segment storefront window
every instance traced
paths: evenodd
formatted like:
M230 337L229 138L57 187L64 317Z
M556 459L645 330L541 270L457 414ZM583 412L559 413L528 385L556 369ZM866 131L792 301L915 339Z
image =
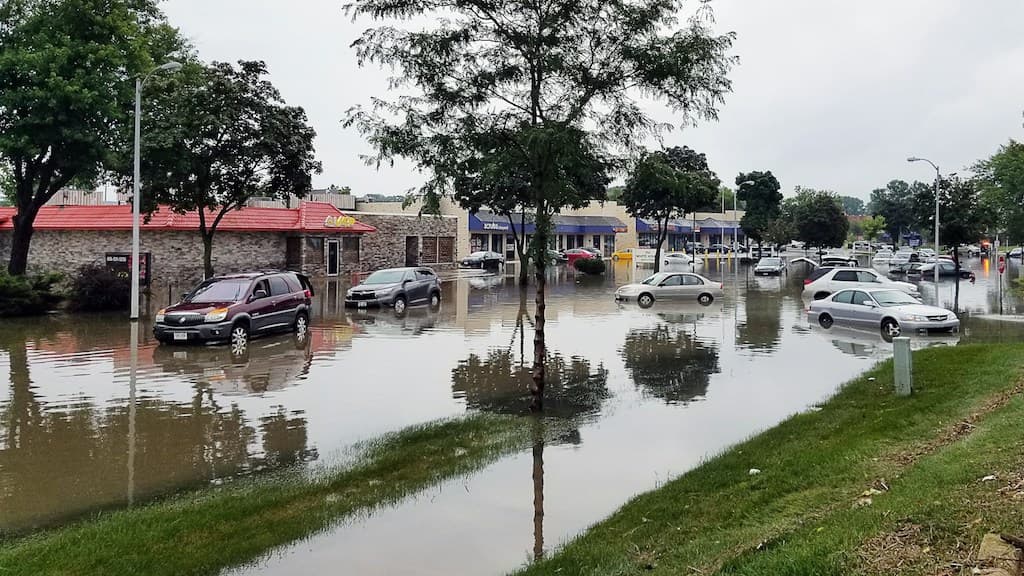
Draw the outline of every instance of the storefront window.
M605 257L610 257L615 250L615 235L605 235L604 238L603 249L603 253Z
M472 234L470 240L470 252L486 251L488 246L488 234Z
M601 249L601 235L597 234L593 235L593 247L597 249Z

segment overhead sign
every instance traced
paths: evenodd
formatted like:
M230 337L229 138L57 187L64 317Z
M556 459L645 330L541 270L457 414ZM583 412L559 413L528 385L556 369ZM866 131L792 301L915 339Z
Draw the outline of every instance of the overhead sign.
M107 270L108 270L120 278L126 279L130 279L131 269L131 253L125 252L107 252L104 259ZM140 253L139 270L139 281L141 286L148 286L151 273L151 253L147 252Z
M324 226L328 228L352 228L356 223L356 219L353 217L345 215L338 215L334 216L327 216L324 222Z
M483 229L486 230L509 231L509 227L507 224L501 223L487 222L483 222Z

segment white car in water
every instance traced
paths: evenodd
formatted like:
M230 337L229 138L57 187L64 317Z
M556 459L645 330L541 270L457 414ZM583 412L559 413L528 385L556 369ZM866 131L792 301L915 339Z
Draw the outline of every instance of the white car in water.
M681 272L692 271L693 268L702 266L704 262L700 259L694 259L691 255L684 252L670 252L662 255L662 265L660 271L669 272Z
M711 280L698 274L689 273L659 272L649 277L640 283L628 284L617 289L615 293L615 300L622 302L636 301L643 308L650 307L657 300L695 300L704 305L710 305L715 299L723 295L722 284Z
M881 249L876 253L872 259L872 264L877 265L889 264L893 256L893 252L887 249Z
M849 288L891 288L908 294L916 298L920 298L920 293L918 287L912 283L893 281L873 269L865 268L839 267L823 267L815 270L804 281L804 296L809 296L815 300L823 299L838 291Z

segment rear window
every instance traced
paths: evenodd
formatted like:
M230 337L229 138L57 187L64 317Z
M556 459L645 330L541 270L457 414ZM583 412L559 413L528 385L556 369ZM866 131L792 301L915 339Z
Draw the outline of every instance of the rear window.
M279 276L271 276L269 280L271 290L270 294L274 296L285 295L291 293L291 291L288 286L283 277Z
M820 268L816 269L812 272L808 278L809 281L814 281L820 278L826 274L832 271L832 268L828 267Z

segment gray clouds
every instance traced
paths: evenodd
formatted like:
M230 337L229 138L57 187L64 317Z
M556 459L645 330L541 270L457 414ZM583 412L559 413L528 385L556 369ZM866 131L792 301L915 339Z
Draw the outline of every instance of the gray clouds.
M929 180L926 168L904 162L908 155L928 156L946 171L957 171L992 152L1009 138L1024 138L1021 113L1024 108L1024 3L1019 0L956 1L952 0L782 0L715 0L717 30L738 32L734 51L742 60L733 73L734 88L720 112L720 120L673 132L665 138L666 145L687 145L706 153L713 168L727 184L741 171L772 169L788 193L796 184L864 197L891 178ZM388 70L359 69L349 44L370 22L353 22L343 14L341 0L206 0L166 0L162 5L172 23L194 42L204 60L262 59L267 62L272 80L290 104L304 106L317 133L317 153L325 168L315 185L350 185L355 193L395 194L417 186L423 179L407 166L367 168L357 156L370 151L360 135L339 125L345 109L385 93ZM669 111L660 108L651 111L659 120L672 121Z

